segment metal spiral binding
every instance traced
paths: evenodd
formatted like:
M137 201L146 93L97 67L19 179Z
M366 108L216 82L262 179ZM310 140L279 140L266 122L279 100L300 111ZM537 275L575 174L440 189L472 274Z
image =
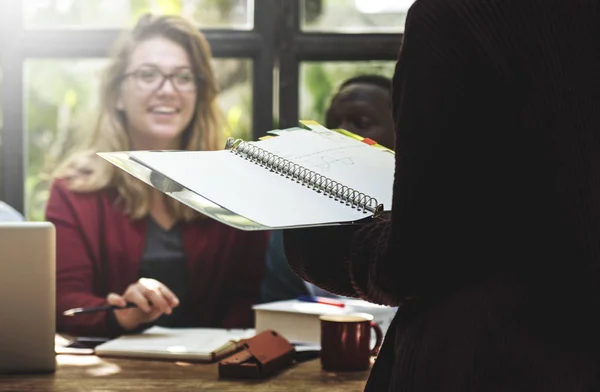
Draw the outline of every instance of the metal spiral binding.
M272 171L276 172L288 178L315 190L341 203L363 211L365 214L368 211L372 212L374 217L381 215L383 211L383 206L379 204L376 199L363 193L332 180L322 175L274 154L252 144L238 139L234 141L233 138L229 138L226 145L233 153Z

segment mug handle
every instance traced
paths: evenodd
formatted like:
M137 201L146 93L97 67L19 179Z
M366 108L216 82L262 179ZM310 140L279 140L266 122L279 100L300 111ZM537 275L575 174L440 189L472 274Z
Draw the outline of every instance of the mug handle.
M380 326L376 323L372 321L370 323L371 328L375 331L376 337L376 341L374 346L371 350L371 356L375 356L379 354L378 353L382 344L383 340L383 332Z

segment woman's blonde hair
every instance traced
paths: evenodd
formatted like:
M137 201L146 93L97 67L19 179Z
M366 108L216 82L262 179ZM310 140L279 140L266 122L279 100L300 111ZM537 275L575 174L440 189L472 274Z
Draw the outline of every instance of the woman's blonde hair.
M178 16L156 16L146 15L140 18L135 27L117 42L112 55L112 60L105 73L100 96L100 112L96 126L82 151L73 155L56 170L55 177L65 178L70 189L79 192L91 192L111 187L116 189L119 196L118 200L126 214L134 219L142 218L148 214L150 207L150 187L104 160L96 156L96 152L122 151L131 149L130 140L127 133L125 115L115 107L120 93L120 85L124 74L128 66L130 55L139 43L152 38L163 37L183 47L189 56L193 70L198 80L197 96L194 114L183 135L181 148L187 150L214 150L223 148L223 117L216 100L218 93L218 84L212 69L210 46L202 34L187 20ZM200 215L172 198L166 198L167 209L175 219L188 221Z

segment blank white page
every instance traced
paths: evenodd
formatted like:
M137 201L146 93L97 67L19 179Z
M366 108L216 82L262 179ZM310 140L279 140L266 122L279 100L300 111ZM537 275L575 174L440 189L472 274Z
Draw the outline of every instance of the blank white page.
M395 164L395 155L378 149L361 142L327 129L304 130L300 129L286 132L279 136L258 142L250 142L261 148L347 186L377 199L378 203L383 204L385 210L391 210Z
M273 228L323 224L330 224L355 221L370 216L294 181L249 161L227 150L221 151L180 151L172 152L137 151L131 153L136 159L194 192L231 211L266 226Z
M171 357L204 360L213 360L213 354L219 351L231 341L237 341L254 336L254 330L248 329L236 329L186 328L177 329L155 326L139 334L125 335L97 346L94 351L99 355L112 355L135 356L154 358L167 358Z

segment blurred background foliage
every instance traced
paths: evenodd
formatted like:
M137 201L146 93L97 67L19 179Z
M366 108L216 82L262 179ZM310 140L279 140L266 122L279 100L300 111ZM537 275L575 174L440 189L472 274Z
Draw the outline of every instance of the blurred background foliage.
M25 120L27 143L26 216L32 220L42 220L52 174L58 163L76 147L95 126L99 84L107 59L74 58L68 59L29 58L24 65ZM149 12L157 14L179 14L195 20L200 29L222 28L248 30L253 26L253 0L23 0L25 28L71 28L75 30L112 28L119 29L131 27L140 15ZM392 77L394 62L369 61L365 62L309 62L301 64L300 83L300 118L322 121L331 98L342 81L357 74L372 73ZM221 89L219 100L228 124L224 135L248 139L252 134L252 59L215 59L214 66ZM305 0L303 4L303 30L348 30L352 32L379 31L386 26L392 33L398 29L398 14L393 24L389 12L373 12L358 9L361 0ZM391 2L393 8L397 2Z
M253 1L243 0L24 0L24 21L27 28L40 28L65 27L90 29L107 28L127 28L133 26L141 15L149 12L157 14L171 14L182 15L196 22L200 28L252 29L253 23Z
M358 75L367 74L376 74L391 78L394 70L395 62L387 61L362 61L358 62L306 62L301 65L300 80L300 117L303 119L313 119L319 121L324 121L326 111L330 104L331 99L338 89L340 84L347 79Z
M95 126L96 122L101 75L107 63L107 59L30 59L25 62L25 80L26 136L28 141L26 192L26 214L29 219L42 220L53 171L61 161L82 143ZM223 131L226 136L248 139L251 134L252 110L251 87L252 61L243 59L215 59L213 67L217 73L221 87L219 102L227 122L227 127Z

